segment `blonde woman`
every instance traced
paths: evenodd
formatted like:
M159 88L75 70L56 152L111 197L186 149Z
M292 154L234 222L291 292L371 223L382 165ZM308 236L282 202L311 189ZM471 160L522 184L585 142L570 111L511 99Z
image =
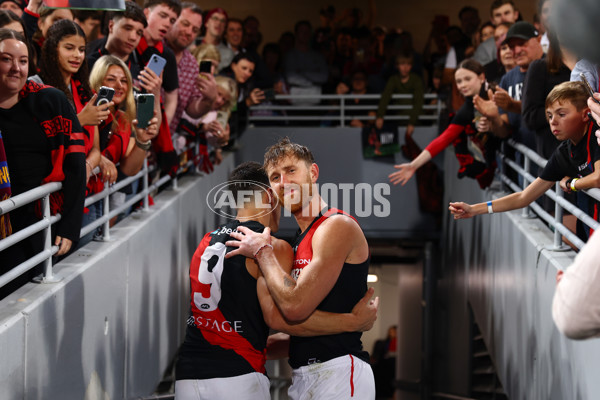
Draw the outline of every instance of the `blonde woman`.
M110 109L110 116L99 126L100 138L100 147L102 155L102 162L109 162L113 164L120 163L120 170L126 175L134 175L141 169L145 156L153 138L158 134L158 120L155 115L146 129L137 128L136 107L134 99L131 74L124 62L118 58L110 55L105 55L96 61L90 75L90 87L96 92L103 86L114 89L114 95L112 100L114 104ZM132 136L132 127L135 134Z
M117 179L119 173L115 164L119 163L119 170L122 174L130 176L134 175L141 169L152 139L158 135L158 119L155 112L147 128L137 128L136 109L133 93L132 78L129 70L123 61L114 56L106 55L97 60L90 74L90 88L97 93L102 86L112 88L114 92L109 115L98 127L101 156L100 165L101 173L93 179L89 179L92 186L90 192L94 193L103 189L103 180L113 184ZM102 215L102 202L97 202L89 207L89 212L84 215L83 227ZM126 198L125 193L117 192L112 195L110 201L110 208L114 209L125 202ZM80 247L92 240L94 231L80 239ZM101 175L106 172L107 176L104 180Z

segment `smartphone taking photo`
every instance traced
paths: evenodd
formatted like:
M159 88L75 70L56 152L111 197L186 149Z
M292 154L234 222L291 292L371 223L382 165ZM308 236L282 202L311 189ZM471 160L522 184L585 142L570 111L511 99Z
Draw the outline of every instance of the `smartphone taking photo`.
M271 101L275 100L275 93L273 88L268 88L270 89L264 89L263 91L265 98L266 101Z
M600 101L596 99L593 95L594 95L594 91L591 86L584 73L580 73L580 77L582 81L586 86L588 90L589 94L593 101L597 103L598 104L600 104Z
M157 76L160 76L166 64L166 59L156 54L153 54L147 64L146 67L153 71Z
M204 60L206 61L201 61L199 65L199 72L202 73L206 73L210 74L212 70L212 61L210 61Z
M101 86L98 91L96 100L94 104L96 106L106 104L112 101L115 91L114 89L109 87L103 86Z
M154 112L154 94L137 94L135 98L136 102L136 118L138 122L137 127L144 129L148 127L149 123L153 116Z

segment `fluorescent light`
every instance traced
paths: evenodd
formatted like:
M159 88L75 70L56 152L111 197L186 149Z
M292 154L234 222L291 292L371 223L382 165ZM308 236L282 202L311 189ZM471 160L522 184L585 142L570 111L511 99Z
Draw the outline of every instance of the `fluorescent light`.
M369 283L373 283L378 281L378 276L375 274L368 274L367 281Z

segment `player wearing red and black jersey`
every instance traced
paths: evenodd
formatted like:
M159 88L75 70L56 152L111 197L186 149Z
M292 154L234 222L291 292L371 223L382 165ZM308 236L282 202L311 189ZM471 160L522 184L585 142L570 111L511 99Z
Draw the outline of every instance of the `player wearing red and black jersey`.
M306 147L290 142L288 138L284 138L270 148L265 155L265 167L271 187L285 207L292 212L302 233L299 238L294 261L296 270L291 275L278 260L270 246L271 238L268 229L259 234L243 227L230 235L238 240L226 243L239 248L228 255L255 255L274 301L287 319L300 322L316 310L321 311L349 312L352 301L362 296L367 290L366 280L369 261L369 249L367 241L357 221L346 214L333 210L327 211L328 207L315 189L319 171L311 152ZM310 393L314 398L341 399L352 398L375 399L375 388L373 374L360 340L360 332L355 332L331 337L316 335L306 338L291 337L290 346L290 364L295 368L292 375L293 381L288 393L291 399L307 398Z
M177 368L177 379L204 379L235 376L254 372L265 373L266 345L269 329L263 318L256 290L256 279L250 275L246 268L245 257L239 256L228 259L225 268L226 241L230 239L229 234L237 229L240 225L256 231L262 231L265 227L258 222L252 221L241 223L236 220L218 228L204 237L193 257L190 269L190 277L192 296L191 308L192 314L188 320L186 338L181 350L181 355Z
M305 337L291 336L289 362L294 369L302 366L330 360L334 358L350 354L368 363L369 357L367 352L363 350L361 340L361 332L346 332L334 335ZM333 287L316 309L336 313L346 312L353 307L356 302L360 300L367 290L366 280L368 275L369 257L364 262L356 264L344 263L341 269L338 279ZM345 215L354 219L344 212L336 209L331 208L319 214L304 232L297 237L294 246L294 263L291 276L297 281L302 272L310 263L313 257L313 251L312 242L314 234L324 221L333 215Z
M277 199L268 188L268 180L259 163L244 163L234 170L230 179L232 190L232 198L239 199L240 187L251 191L254 198L237 209L237 219L220 227L204 237L193 257L190 269L191 293L191 315L189 319L185 341L181 349L177 369L176 395L178 399L221 399L252 400L269 398L269 383L265 373L266 350L269 327L299 336L331 335L370 329L376 317L377 301L371 302L372 290L361 294L348 309L335 314L319 311L313 313L301 323L291 325L284 319L272 298L257 264L254 259L239 255L229 256L233 249L227 244L241 228L261 233L266 225L276 229L279 219ZM292 267L293 253L291 245L272 237L272 250L276 260L290 272ZM263 205L271 207L266 213Z

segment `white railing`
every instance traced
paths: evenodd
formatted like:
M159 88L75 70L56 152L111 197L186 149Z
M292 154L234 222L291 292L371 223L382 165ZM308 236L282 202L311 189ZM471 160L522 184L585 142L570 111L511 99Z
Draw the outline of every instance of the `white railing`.
M376 94L355 95L351 94L339 95L275 95L275 101L284 101L309 100L320 103L329 101L333 104L300 105L296 104L275 104L268 102L251 107L249 111L248 122L284 121L337 121L341 127L346 127L346 121L357 119L364 121L374 120L376 116L362 115L347 115L355 111L377 111L379 104L365 105L355 105L347 104L352 100L356 99L367 100L379 100L381 96ZM419 121L438 121L440 113L446 107L436 94L425 94L424 101L438 100L436 104L423 106L423 112L431 112L419 116ZM412 110L412 105L394 105L390 103L387 108L388 112L395 110ZM409 120L409 116L403 115L386 115L384 120L389 121ZM401 99L410 100L414 96L409 94L393 94L392 100ZM286 115L265 115L265 113L277 114L282 112ZM294 115L293 112L302 112L302 115ZM293 113L287 116L287 110Z
M549 190L544 194L555 202L554 216L545 211L541 206L534 202L530 206L523 209L522 215L525 219L531 217L529 210L530 208L542 219L554 229L554 241L551 250L562 251L570 249L562 243L562 235L580 250L585 244L578 236L571 231L562 223L563 215L565 209L590 228L596 231L600 226L600 224L586 213L565 199L563 191L560 187L559 181L557 182L554 189ZM515 149L518 152L523 155L523 166L507 157L502 153L499 154L503 164L497 174L500 178L509 188L515 192L522 191L536 178L529 173L532 162L541 168L545 167L547 161L525 145L518 143L512 139L508 139L505 144ZM515 171L524 179L521 187L510 179L505 172L506 165ZM600 189L594 188L582 191L582 192L596 200L600 200Z
M62 189L62 182L51 182L0 202L0 215L4 214L35 201L41 200L43 214L41 220L5 238L0 241L0 252L13 245L39 232L44 230L44 247L42 251L0 276L0 288L31 269L44 262L43 273L40 282L45 283L51 283L56 281L52 272L52 257L58 252L58 246L51 244L51 226L61 220L61 214L50 215L49 195ZM100 240L107 242L110 238L110 220L134 205L143 200L142 212L149 211L148 195L171 181L172 188L177 188L177 176L173 177L166 175L150 185L148 179L149 174L155 170L155 166L149 167L145 159L142 169L135 175L126 178L112 185L105 184L103 191L85 198L85 207L101 201L103 202L102 216L81 228L80 238L102 226L102 235ZM135 181L142 178L142 189L123 204L114 209L110 209L109 196ZM179 167L178 174L185 169L194 167L193 157L184 165ZM186 151L193 147L198 154L198 144L193 144L182 151ZM97 168L94 172L100 172Z

